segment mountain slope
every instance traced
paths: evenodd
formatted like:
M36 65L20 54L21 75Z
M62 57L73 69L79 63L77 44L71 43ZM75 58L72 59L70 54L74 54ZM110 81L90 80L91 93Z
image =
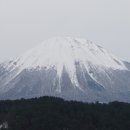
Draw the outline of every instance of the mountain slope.
M92 101L111 101L115 100L126 101L130 101L130 72L124 63L103 48L89 41L83 39L63 38L58 37L47 40L38 46L30 50L23 55L16 59L12 61L1 64L0 71L0 99L15 99L24 97L25 98L37 97L47 95L52 96L56 96L71 100Z
M128 70L129 69L130 71L130 63L125 61L124 62L124 63Z

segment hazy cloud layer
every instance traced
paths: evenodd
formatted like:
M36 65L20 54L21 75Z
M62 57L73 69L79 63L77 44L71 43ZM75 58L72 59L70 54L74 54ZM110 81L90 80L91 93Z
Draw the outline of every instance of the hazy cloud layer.
M31 47L39 43L48 38L59 36L82 37L91 40L109 50L115 54L120 58L124 60L124 59L130 61L130 4L130 0L0 0L0 60L6 59L20 55Z

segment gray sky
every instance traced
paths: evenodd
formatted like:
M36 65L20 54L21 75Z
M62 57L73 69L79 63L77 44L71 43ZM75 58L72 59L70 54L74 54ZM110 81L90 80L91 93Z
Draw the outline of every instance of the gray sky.
M0 61L4 59L15 57L20 55L32 47L46 39L57 36L65 36L85 38L94 42L102 46L106 49L112 52L121 59L125 60L130 61L130 0L0 0Z

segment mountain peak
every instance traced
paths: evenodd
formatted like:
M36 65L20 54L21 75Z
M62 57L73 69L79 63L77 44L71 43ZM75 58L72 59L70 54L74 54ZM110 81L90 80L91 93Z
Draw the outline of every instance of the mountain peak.
M75 63L75 62L79 62L85 65L89 63L94 65L99 66L106 67L114 69L126 69L126 68L122 61L121 61L117 58L111 54L109 53L103 48L95 44L88 40L76 38L64 37L55 37L45 41L39 45L25 53L25 54L17 59L17 60L21 65L19 66L25 65L26 67L47 66L51 66L59 64L65 65L70 63L72 67L73 65L71 64L76 64Z
M33 48L18 58L10 62L6 62L4 65L0 65L0 86L1 84L0 91L0 96L7 98L6 96L13 98L29 97L33 97L46 95L50 95L64 97L67 99L75 99L89 101L93 101L97 100L103 101L120 99L124 98L124 94L126 95L126 99L129 99L127 96L129 89L130 83L129 78L130 73L124 63L113 55L100 46L95 44L88 40L78 38L62 37L55 37L45 41L39 45Z
M125 70L126 68L123 62L121 61L101 47L87 40L83 39L66 37L55 37L45 41L39 45L34 48L33 48L20 57L15 61L16 65L15 66L19 68L20 72L21 71L25 69L37 69L35 68L41 69L45 68L47 69L54 68L57 72L59 79L61 76L64 68L65 68L71 80L74 84L78 84L77 78L76 75L76 63L79 63L80 66L84 67L88 72L90 68L97 68L104 69L104 68L108 69L108 68L116 70L117 69L121 70Z

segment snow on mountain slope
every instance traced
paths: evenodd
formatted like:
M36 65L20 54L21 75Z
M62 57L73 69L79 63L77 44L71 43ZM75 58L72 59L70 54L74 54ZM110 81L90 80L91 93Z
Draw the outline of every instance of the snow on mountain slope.
M124 61L125 66L130 70L130 63L126 61Z
M64 38L56 37L58 38L53 38L48 40L44 42L38 46L32 49L26 53L21 57L18 60L19 65L23 65L23 67L35 67L39 66L41 67L46 66L50 66L54 65L56 66L60 64L68 66L68 68L74 69L73 68L73 64L77 61L81 62L81 63L85 64L89 62L95 65L107 67L115 69L126 69L126 68L123 62L121 61L101 47L89 41L82 39Z
M32 49L26 53L22 56L18 58L15 62L17 63L17 67L21 66L20 67L21 70L25 69L38 68L38 67L41 68L45 67L47 69L53 67L57 70L57 73L60 78L63 70L63 67L65 67L67 71L68 72L72 82L78 85L78 82L76 78L76 72L75 63L78 62L82 65L84 65L87 70L89 69L89 64L93 65L93 67L102 67L114 69L125 70L126 68L123 62L121 61L101 47L92 43L92 42L82 39L64 38L57 37L48 40L44 42L38 46Z
M39 45L33 48L21 56L16 59L9 62L5 62L0 65L0 98L4 97L5 98L12 98L31 97L48 95L52 95L56 96L60 94L60 97L65 97L71 99L83 100L88 101L94 101L98 99L102 101L106 100L119 99L121 98L121 93L125 93L130 90L129 85L130 87L130 74L128 69L122 61L117 58L112 54L101 47L87 40L77 38L63 37L57 37L45 41Z

